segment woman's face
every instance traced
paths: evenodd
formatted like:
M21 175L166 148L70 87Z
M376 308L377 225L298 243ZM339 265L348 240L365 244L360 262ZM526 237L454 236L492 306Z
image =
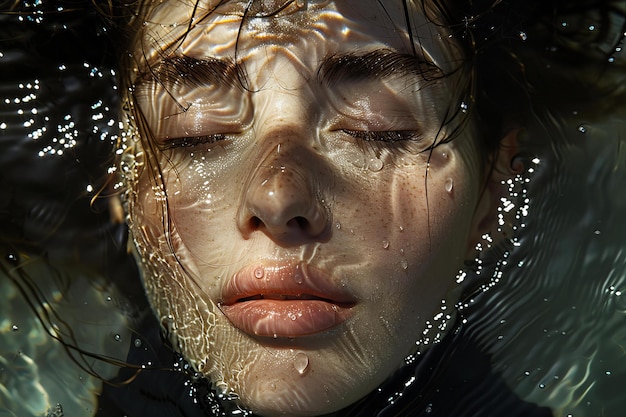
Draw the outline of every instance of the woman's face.
M130 225L142 265L145 287L158 315L187 360L222 388L237 393L244 405L263 415L318 415L340 409L366 395L403 364L452 289L457 271L478 232L478 210L482 173L475 140L466 133L429 151L431 145L444 139L454 124L444 122L461 104L452 100L450 82L432 62L445 69L452 48L418 9L411 10L417 56L413 56L401 2L382 6L375 0L296 2L273 17L253 17L266 11L253 9L242 24L242 3L227 2L205 17L210 4L201 0L191 30L185 36L195 5L175 0L163 2L151 12L135 46L138 60L148 60L151 70L138 78L135 94L151 135L143 132L162 173L160 180L147 166L128 181ZM146 163L148 151L138 150L136 159Z

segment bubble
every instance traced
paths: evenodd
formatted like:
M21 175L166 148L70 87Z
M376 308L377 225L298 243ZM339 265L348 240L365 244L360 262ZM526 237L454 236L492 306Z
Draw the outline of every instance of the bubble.
M115 341L119 342L120 340L121 342L121 335L119 334L115 334L113 337Z
M259 267L254 270L254 276L258 279L260 279L264 277L264 272L263 268Z
M61 404L57 402L57 404L47 410L46 415L48 417L63 417L64 415L63 409Z
M17 325L13 324L11 327L12 331L14 331L14 332L19 330L19 327Z
M408 264L407 260L403 259L404 260L401 260L400 264L403 270L407 270L408 268Z
M390 242L385 240L384 242L383 240L383 247L384 249L388 249L390 245Z
M341 224L340 222L336 222L335 227L338 231L339 230L341 229Z
M137 348L141 347L142 343L140 339L138 337L134 342L134 346Z
M528 37L526 33L522 31L519 32L519 37L522 41L526 41L528 38Z
M378 158L371 158L368 163L368 169L371 171L375 172L379 171L383 168L383 164L384 165L382 160Z
M448 178L445 183L445 188L446 192L451 193L452 193L453 189L453 180L452 178Z
M303 375L307 370L309 366L309 360L308 356L304 353L303 352L299 352L295 355L294 360L294 366L297 371L300 375Z
M577 129L580 133L584 133L583 134L587 132L587 128L586 126L581 124L581 126L580 124Z
M19 262L17 255L10 253L6 255L6 258L8 262L14 265L17 265Z

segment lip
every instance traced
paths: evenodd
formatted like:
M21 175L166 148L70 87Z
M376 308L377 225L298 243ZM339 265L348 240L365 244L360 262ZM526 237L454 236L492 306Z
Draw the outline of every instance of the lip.
M222 292L221 310L235 327L252 336L279 338L283 337L293 338L319 333L339 325L350 317L356 301L346 290L334 284L326 273L303 262L295 264L264 263L246 266L237 272L226 284Z

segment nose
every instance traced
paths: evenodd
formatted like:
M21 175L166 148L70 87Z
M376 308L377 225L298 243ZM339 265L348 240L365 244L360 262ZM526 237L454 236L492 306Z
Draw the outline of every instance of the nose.
M261 232L281 246L294 246L315 241L325 241L329 239L330 227L330 215L321 195L319 178L316 174L315 162L306 161L306 151L301 148L289 149L279 144L264 159L250 177L244 189L243 201L239 208L237 221L239 229L245 238L249 238L255 232Z

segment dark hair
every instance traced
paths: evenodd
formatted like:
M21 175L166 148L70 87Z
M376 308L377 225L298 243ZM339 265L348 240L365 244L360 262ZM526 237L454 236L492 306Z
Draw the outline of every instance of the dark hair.
M577 111L593 118L618 105L623 105L624 88L620 83L625 64L612 59L625 35L625 13L623 3L618 0L541 1L515 0L460 1L456 0L419 0L430 21L452 36L463 53L455 69L449 75L456 74L453 102L449 105L453 116L465 121L471 119L478 128L484 156L494 155L499 149L501 139L507 131L525 126L535 119L549 126L554 115ZM118 16L118 20L113 19L123 40L121 68L127 70L136 64L128 52L145 18L142 13L151 2L139 1L130 8L112 8L109 16ZM343 415L375 414L373 407L389 407L384 396L403 391L402 385L407 374L405 369L403 376L389 382L384 390L372 393L371 397L342 411ZM122 91L128 95L127 107L143 134L149 131L132 97L133 79L122 71ZM153 142L139 135L147 152L143 159L156 182L162 177L159 164L153 158L157 151ZM413 415L413 407L421 398L404 398L401 412L390 410L389 415ZM414 20L409 11L409 0L402 0L406 11L405 23L410 34ZM149 77L153 68L139 63L139 73ZM163 48L162 53L166 54L181 40L180 36ZM269 18L280 11L280 7L264 14ZM191 21L182 37L193 27ZM454 131L446 140L454 140ZM164 225L169 226L169 219L164 218ZM206 16L198 16L199 22Z
M612 57L624 37L624 9L619 0L542 1L500 0L459 1L455 0L416 0L433 23L443 28L460 47L463 55L453 72L458 72L449 121L456 117L473 118L479 127L479 139L483 149L483 156L493 155L498 149L501 139L507 131L527 125L531 118L554 112L580 111L601 114L607 109L623 102L618 99L625 94L619 75L625 63L617 63ZM107 2L107 8L100 6L108 20L114 25L121 49L121 68L126 69L138 65L140 74L148 78L152 69L142 63L135 63L129 51L151 5L150 1L138 0L132 3ZM296 0L287 0L274 10L257 10L253 1L243 11L242 20L252 14L270 18ZM187 34L193 26L207 17L212 11L197 16L197 2L194 23L189 22L186 32L162 47L161 54L167 55ZM130 94L128 107L144 135L148 132ZM121 70L122 91L132 91L134 80ZM409 0L400 0L404 3L406 24L409 34L414 20L410 13ZM447 138L439 138L439 142L453 139L457 135L454 130ZM153 146L144 140L145 149L150 151ZM226 2L218 0L213 9Z

